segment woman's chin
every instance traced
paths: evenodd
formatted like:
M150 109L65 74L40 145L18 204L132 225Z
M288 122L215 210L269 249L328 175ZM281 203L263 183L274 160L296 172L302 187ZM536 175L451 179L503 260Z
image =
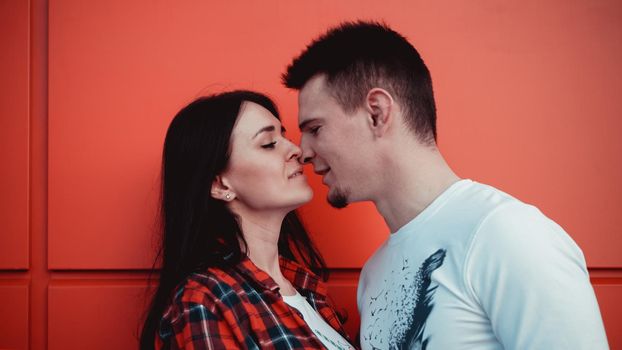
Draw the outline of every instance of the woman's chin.
M313 192L312 190L309 186L308 189L304 191L301 191L301 192L292 205L293 205L295 210L302 206L310 202L313 198Z
M307 186L306 196L304 201L305 202L300 205L309 203L313 198L313 191L310 186Z

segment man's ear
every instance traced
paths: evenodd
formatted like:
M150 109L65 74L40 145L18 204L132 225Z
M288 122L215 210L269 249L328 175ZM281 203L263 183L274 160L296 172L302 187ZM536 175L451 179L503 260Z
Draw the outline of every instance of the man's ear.
M365 108L369 114L369 125L376 137L380 137L385 134L393 121L393 116L394 102L393 98L389 92L381 88L372 88L368 93L365 100Z
M232 201L236 196L235 194L227 183L229 182L222 178L224 177L218 175L212 184L210 193L213 198L221 200L228 202Z

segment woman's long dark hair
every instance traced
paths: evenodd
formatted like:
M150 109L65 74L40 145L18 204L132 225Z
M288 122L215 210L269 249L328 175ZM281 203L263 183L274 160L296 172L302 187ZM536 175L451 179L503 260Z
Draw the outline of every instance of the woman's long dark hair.
M156 334L162 314L169 303L173 290L192 273L211 267L225 268L235 266L246 254L246 245L236 216L226 207L225 202L211 197L210 191L213 180L226 169L230 155L230 139L233 128L244 102L252 102L263 106L279 119L277 108L271 100L264 95L249 91L234 91L200 98L182 109L171 122L165 138L162 165L162 178L160 210L162 239L152 273L157 273L155 266L160 265L159 282L148 311L141 333L140 346L142 350L153 349ZM300 262L326 279L326 265L295 212L290 212L283 221L278 246L280 256Z

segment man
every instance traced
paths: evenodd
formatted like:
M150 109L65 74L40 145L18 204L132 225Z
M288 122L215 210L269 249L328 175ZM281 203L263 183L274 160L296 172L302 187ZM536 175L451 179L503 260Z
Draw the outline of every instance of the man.
M363 349L608 349L605 332L582 252L562 228L546 217L538 209L487 185L460 178L451 170L436 146L436 111L429 71L416 50L404 37L382 24L359 22L343 24L315 40L288 67L282 79L287 87L299 90L299 124L301 131L302 162L311 163L329 189L328 200L334 207L342 208L355 201L372 201L393 233L365 264L359 281L358 306L361 316L360 341Z

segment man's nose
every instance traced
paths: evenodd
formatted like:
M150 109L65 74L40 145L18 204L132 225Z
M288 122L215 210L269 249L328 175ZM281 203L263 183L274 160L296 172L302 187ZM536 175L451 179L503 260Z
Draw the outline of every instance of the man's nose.
M312 149L308 143L305 139L304 135L302 136L300 146L301 152L300 156L298 159L301 164L307 164L312 161L312 160L315 155Z

